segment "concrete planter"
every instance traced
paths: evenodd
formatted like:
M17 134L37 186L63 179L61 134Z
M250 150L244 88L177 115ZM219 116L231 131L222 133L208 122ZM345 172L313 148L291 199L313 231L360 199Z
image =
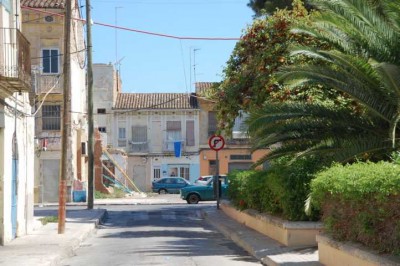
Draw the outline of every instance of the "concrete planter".
M239 222L289 247L308 247L317 245L316 239L316 235L323 231L323 225L319 222L293 222L285 220L269 215L260 213L254 210L239 211L227 201L222 200L220 206L221 209L229 216Z
M348 243L344 243L336 241L327 236L323 235L318 235L317 237L319 258L319 262L327 266L346 265L373 266L379 266L400 265L400 258L392 256L384 256L377 254L377 253L367 249L360 244Z

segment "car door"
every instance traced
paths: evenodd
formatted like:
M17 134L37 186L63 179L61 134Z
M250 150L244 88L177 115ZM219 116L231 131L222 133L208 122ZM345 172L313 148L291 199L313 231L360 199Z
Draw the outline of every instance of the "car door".
M184 179L176 179L176 181L175 192L179 192L180 189L186 187L187 185L187 181L186 183Z
M211 179L204 187L202 191L201 196L202 200L213 200L215 199L214 192L213 184L213 180Z

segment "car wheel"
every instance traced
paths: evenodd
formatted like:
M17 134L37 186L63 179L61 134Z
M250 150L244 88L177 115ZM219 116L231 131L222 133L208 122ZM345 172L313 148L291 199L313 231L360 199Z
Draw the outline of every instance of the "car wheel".
M159 189L158 193L161 194L167 194L167 190L165 189Z
M198 203L200 200L199 196L196 194L190 194L187 198L187 203L190 204L198 204Z

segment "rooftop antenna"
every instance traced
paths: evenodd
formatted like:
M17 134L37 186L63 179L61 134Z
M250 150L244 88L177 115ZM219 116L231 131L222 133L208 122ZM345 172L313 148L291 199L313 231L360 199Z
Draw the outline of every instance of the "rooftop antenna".
M200 50L199 48L194 48L193 51L193 68L194 74L193 72L194 80L195 85L196 83L196 52Z
M118 30L116 26L115 31L115 64L117 70L118 68L117 64L118 62ZM118 9L119 9L123 8L120 6L116 6L115 9L115 26L119 25L118 24Z

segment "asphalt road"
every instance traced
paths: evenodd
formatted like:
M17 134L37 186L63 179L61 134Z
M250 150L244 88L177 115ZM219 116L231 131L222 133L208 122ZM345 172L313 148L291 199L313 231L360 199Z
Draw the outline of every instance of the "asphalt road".
M86 265L106 266L140 265L211 266L260 265L260 263L246 252L213 228L202 218L200 210L204 208L215 208L214 204L184 205L131 205L107 206L108 216L105 222L95 234L82 243L74 256L63 261L61 265L65 266Z

